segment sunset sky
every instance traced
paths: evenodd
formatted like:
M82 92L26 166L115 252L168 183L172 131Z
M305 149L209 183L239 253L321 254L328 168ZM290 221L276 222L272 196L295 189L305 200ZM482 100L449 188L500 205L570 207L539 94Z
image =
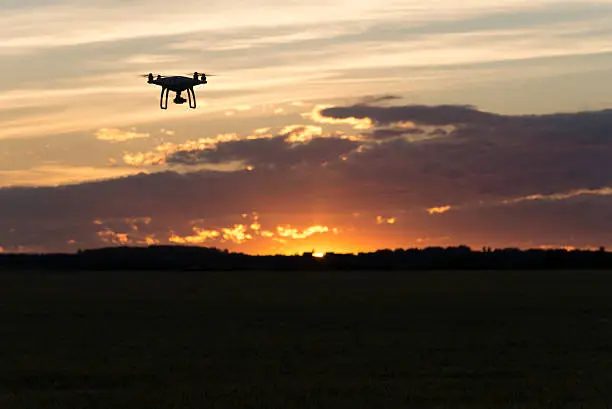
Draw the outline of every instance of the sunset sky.
M612 0L589 1L531 0L357 0L345 1L239 0L163 2L159 0L0 0L0 252L69 251L113 245L184 244L211 246L255 254L315 251L357 252L377 249L460 245L502 247L612 247L612 21ZM208 84L197 87L198 110L170 103L168 111L159 110L159 88L147 83L140 74L188 75L194 71L214 73Z

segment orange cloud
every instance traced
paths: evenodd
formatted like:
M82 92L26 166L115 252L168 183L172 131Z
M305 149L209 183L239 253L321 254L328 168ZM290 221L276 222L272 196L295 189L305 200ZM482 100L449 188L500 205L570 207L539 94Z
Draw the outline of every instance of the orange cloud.
M119 245L154 245L162 243L169 243L181 245L202 245L209 242L230 243L241 245L259 238L272 240L282 244L285 244L292 240L304 240L316 234L330 233L339 234L339 229L321 225L313 225L301 230L288 224L279 225L273 229L265 229L259 219L259 214L256 212L240 214L241 219L245 219L245 223L238 223L225 227L202 227L203 220L193 220L192 233L184 236L172 232L165 234L166 239L158 239L155 234L144 234L142 225L150 225L153 220L149 217L139 217L95 220L91 223L101 228L97 235L104 243ZM126 226L119 233L105 225L108 223L122 223Z
M104 242L109 244L120 245L124 245L131 244L132 242L127 233L116 233L109 229L105 229L107 230L97 232L97 236Z
M396 223L396 218L392 217L386 218L388 217L379 216L378 215L376 220L378 225L383 224L391 224L391 225Z
M321 127L317 126L307 125L290 125L284 127L280 132L280 134L288 134L287 141L293 143L304 143L309 141L313 139L314 137L321 136L323 131Z
M132 153L124 152L123 156L123 160L127 165L134 166L157 166L167 164L167 157L179 151L200 150L213 149L220 143L238 140L242 139L236 133L226 133L224 134L219 134L214 137L210 137L200 138L196 140L190 140L183 143L175 144L177 143L167 142L157 146L153 151Z
M123 155L123 160L126 165L139 167L146 166L155 166L162 165L166 164L166 155L156 152L141 152L133 153L125 152Z
M259 217L257 213L253 213L253 221L250 226L250 229L254 231L256 234L260 234L261 229L262 227L260 223L259 222Z
M269 127L265 127L263 128L259 128L254 130L253 133L257 135L261 135L269 132L272 129Z
M301 231L288 225L277 226L277 232L279 236L284 238L299 239L304 239L318 233L326 233L330 231L329 227L323 226L318 225L309 227ZM338 229L335 228L331 230L334 234L338 234Z
M147 138L151 135L148 133L140 133L133 131L123 131L119 129L115 128L100 128L95 134L96 138L99 140L111 142L115 143L119 142L123 142L134 139Z
M175 234L172 234L169 238L169 242L176 244L201 244L209 240L214 240L220 236L220 233L216 230L209 230L201 229L197 227L193 227L194 235L182 237Z
M148 225L152 222L152 218L148 217L130 217L126 218L121 218L101 220L97 219L92 222L94 225L103 226L108 223L121 223L125 224L130 233L121 233L113 231L110 227L104 227L104 230L97 232L97 236L104 242L109 244L124 245L152 245L161 244L160 240L156 239L154 234L143 235L139 233L142 225Z
M168 165L168 158L178 152L201 151L215 149L219 144L236 141L267 139L273 138L274 134L268 132L272 128L260 128L254 130L252 134L245 136L240 136L234 133L219 134L214 137L206 137L179 143L166 142L157 146L152 150L145 152L123 152L123 160L125 164L136 167ZM354 141L362 140L361 136L348 135L341 131L337 131L325 134L320 126L306 125L289 125L282 128L279 133L287 136L287 142L292 143L306 143L315 138L336 138ZM233 171L245 168L250 171L255 168L251 165L242 163L209 164L205 168L223 171Z
M134 231L138 231L139 229L139 224L149 225L151 223L152 219L149 217L144 217L140 218L127 218L123 219L124 222L129 225L132 230Z
M143 240L139 241L139 244L145 244L150 246L151 245L156 245L160 244L160 242L159 240L155 238L156 237L152 235L150 236L146 236Z
M252 235L247 233L247 227L241 224L237 224L230 228L225 228L221 229L223 241L231 241L237 244L241 244L247 241L252 239L253 237Z
M448 205L444 206L434 207L427 209L427 211L430 215L441 214L445 213L451 210L452 208L452 206Z
M242 139L237 134L231 133L224 134L220 134L214 137L210 137L200 138L196 140L189 140L183 143L176 144L169 142L159 145L155 148L155 152L163 155L163 157L173 154L179 151L200 150L213 149L220 143L234 141Z

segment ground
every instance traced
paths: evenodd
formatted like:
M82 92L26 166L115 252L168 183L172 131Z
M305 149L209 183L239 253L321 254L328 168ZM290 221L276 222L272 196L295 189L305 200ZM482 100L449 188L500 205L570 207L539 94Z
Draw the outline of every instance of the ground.
M0 272L0 407L5 408L302 408L606 408L612 399L608 386L612 384L612 272L466 272L307 272L139 273L128 272L36 273Z

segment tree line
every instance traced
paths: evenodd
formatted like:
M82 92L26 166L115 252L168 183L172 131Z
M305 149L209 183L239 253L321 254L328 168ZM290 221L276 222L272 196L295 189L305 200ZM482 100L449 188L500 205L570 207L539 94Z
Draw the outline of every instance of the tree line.
M473 250L467 246L445 247L430 247L422 249L385 249L367 253L351 254L328 253L323 257L315 257L310 253L291 256L281 255L259 256L206 247L178 246L151 246L147 247L111 247L98 249L80 250L76 253L22 254L0 254L0 270L47 270L66 271L89 270L160 270L184 271L263 270L410 270L537 269L612 269L612 254L602 247L598 250L533 249L524 250L515 248Z

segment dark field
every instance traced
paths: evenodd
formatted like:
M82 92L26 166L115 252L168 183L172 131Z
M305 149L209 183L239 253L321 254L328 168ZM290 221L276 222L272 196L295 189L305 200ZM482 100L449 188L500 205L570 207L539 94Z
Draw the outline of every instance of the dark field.
M381 272L259 273L84 273L78 274L0 273L0 408L376 408L607 408L612 396L612 272L559 272L453 272L385 273Z

